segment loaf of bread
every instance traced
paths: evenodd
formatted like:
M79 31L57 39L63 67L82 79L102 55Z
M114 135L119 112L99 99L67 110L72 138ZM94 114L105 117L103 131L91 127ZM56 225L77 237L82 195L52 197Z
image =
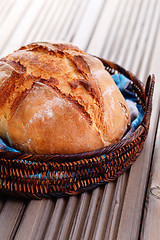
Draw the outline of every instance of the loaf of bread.
M69 43L55 43L37 42L22 47L18 50L4 58L0 59L0 137L6 140L13 147L23 152L37 154L71 154L99 149L120 140L126 131L130 124L130 117L128 108L125 100L110 75L105 69L101 61Z

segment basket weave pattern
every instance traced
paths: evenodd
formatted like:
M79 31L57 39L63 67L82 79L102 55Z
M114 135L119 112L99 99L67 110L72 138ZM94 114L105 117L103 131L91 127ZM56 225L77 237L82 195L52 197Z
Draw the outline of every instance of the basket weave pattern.
M47 197L75 195L98 186L115 179L128 169L134 162L140 153L142 149L149 130L150 119L152 107L152 100L154 85L154 76L148 76L146 87L131 73L126 70L115 63L100 59L108 71L112 74L116 72L122 74L132 81L134 90L138 97L140 103L143 107L145 113L142 121L138 128L132 133L123 138L122 140L116 143L98 150L89 152L70 155L34 155L15 152L9 152L0 150L0 190L4 192L12 193L26 197L38 199L43 197Z

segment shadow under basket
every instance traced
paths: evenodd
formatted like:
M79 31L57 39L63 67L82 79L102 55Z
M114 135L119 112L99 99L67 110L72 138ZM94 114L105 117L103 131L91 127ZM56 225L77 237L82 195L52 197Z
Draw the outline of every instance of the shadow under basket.
M129 168L134 162L142 150L144 143L148 133L152 108L152 100L155 80L154 76L149 76L145 87L139 79L131 73L120 66L114 63L100 58L107 70L110 74L119 73L125 76L132 81L135 94L137 95L139 104L143 107L144 113L143 120L135 131L125 136L121 141L106 147L93 151L76 154L66 155L34 155L0 150L0 191L8 194L13 194L17 196L22 196L28 198L37 199L55 197L64 197L70 195L76 195L85 191L93 189L98 186L102 185L117 178Z

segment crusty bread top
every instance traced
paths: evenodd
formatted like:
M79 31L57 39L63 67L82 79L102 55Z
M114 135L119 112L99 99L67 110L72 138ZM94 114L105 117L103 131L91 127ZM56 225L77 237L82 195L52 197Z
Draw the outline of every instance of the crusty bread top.
M130 122L129 112L125 101L111 77L109 73L104 68L103 64L97 59L87 54L71 44L63 43L54 43L36 42L22 47L18 50L4 58L0 60L0 100L1 98L0 113L1 117L0 124L0 134L6 137L10 137L7 132L8 124L15 114L19 107L37 84L42 84L49 87L62 99L67 102L71 103L73 108L81 114L86 121L98 134L104 145L107 145L114 142L122 137Z

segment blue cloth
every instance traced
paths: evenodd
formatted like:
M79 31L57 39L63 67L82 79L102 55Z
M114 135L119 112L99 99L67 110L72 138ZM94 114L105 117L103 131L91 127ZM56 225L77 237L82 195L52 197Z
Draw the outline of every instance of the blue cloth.
M113 74L112 77L125 99L129 109L131 117L131 128L132 132L138 127L142 120L144 115L144 110L143 112L142 106L137 104L137 99L136 95L132 92L132 83L129 79L124 76L120 74ZM13 152L20 152L15 149L6 145L2 139L0 137L0 149Z
M0 149L4 150L5 151L18 152L20 151L17 151L17 150L6 145L2 139L0 137Z
M124 76L120 74L116 74L112 75L112 77L117 86L121 92L125 99L128 99L135 102L137 101L137 97L135 95L132 91L132 83L129 79Z
M132 131L136 129L138 127L142 120L144 115L144 113L143 109L141 105L137 104L137 97L132 91L133 86L131 80L130 80L124 76L120 74L113 74L112 77L125 99L129 109L131 118L131 125Z

